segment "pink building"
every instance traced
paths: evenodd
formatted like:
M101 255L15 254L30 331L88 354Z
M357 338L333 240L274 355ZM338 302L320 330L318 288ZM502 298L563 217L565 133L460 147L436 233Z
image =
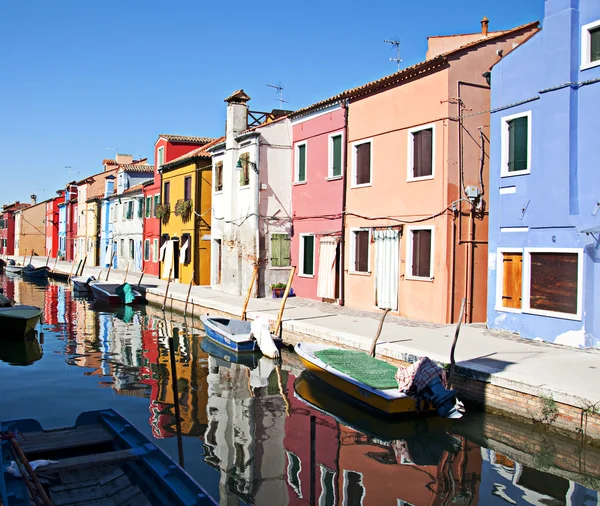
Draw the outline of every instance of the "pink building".
M48 200L45 204L46 208L45 226L46 248L46 255L54 259L57 255L59 247L58 235L59 223L59 216L58 205L62 202L64 202L64 190L57 191L58 196Z
M323 106L316 104L298 111L291 116L293 132L294 153L292 199L293 234L291 240L291 254L292 264L297 266L293 287L296 294L302 297L334 302L339 301L340 283L343 278L340 261L344 183L344 158L346 110L341 100Z

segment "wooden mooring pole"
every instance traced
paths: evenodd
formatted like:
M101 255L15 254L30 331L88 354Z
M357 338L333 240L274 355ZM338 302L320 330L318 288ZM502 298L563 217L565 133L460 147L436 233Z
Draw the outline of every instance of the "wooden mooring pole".
M454 373L455 363L455 359L454 355L461 326L465 311L466 303L466 298L463 298L462 301L460 313L457 324L453 341L451 348L450 355L450 366L447 380L450 385L452 384L452 377Z
M252 290L255 282L258 276L259 271L259 267L257 263L254 267L253 273L250 285L247 294L241 315L241 319L245 321L247 318L246 312L247 308L251 295Z
M369 354L372 357L376 356L375 355L376 344L379 337L382 331L383 325L385 318L390 311L389 307L388 309L385 309L380 320L379 326L371 346Z
M193 269L190 281L186 298L183 316L186 317L187 313L187 309L190 295L193 284L193 283L195 272Z
M283 295L282 301L278 315L274 330L274 335L280 335L282 318L283 316L285 306L289 293L294 275L296 270L296 266L293 266L291 270L287 285L285 291Z
M111 255L111 257L105 281L109 281L108 280L112 266L114 259L115 253L117 252L113 251Z
M142 271L142 272L138 281L137 287L139 288L141 284L142 280L144 276L145 270L146 265L144 265Z
M162 310L164 311L165 309L168 293L169 288L171 280L172 270L173 270L173 266L171 266L169 270L168 280L167 281L167 285L163 301Z
M169 347L171 371L171 379L174 402L176 429L179 463L179 465L184 469L184 457L181 427L181 422L179 400L177 371L176 367L175 346L176 344L175 337L177 337L177 344L179 340L179 329L176 327L172 329L172 333L169 337Z

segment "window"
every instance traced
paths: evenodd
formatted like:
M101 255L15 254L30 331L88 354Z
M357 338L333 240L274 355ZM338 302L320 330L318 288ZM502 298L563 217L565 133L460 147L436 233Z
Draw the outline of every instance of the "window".
M305 234L301 234L300 239L300 271L299 275L304 276L314 276L314 255L315 251L314 244L314 235Z
M124 257L125 255L125 243L124 239L120 239L120 251L119 256Z
M144 261L149 261L150 259L150 240L148 239L147 238L144 242Z
M187 201L191 200L191 186L192 182L191 180L191 176L188 176L184 178L184 200Z
M187 247L185 250L184 257L183 261L184 265L188 265L191 261L192 255L192 247L191 238L190 234L186 233L182 234L182 238L181 243L182 249L187 243Z
M163 201L164 205L169 206L170 204L170 181L169 183L168 181L164 183L163 192Z
M133 239L129 239L129 257L130 259L134 259L135 253L135 244Z
M407 258L407 268L410 274L405 277L409 278L432 279L433 275L433 257L432 253L433 233L434 227L411 228L409 230L409 234Z
M354 143L353 148L353 180L354 186L368 185L371 184L372 147L371 144L371 140L367 141L362 141L359 143Z
M113 213L113 222L116 222L118 218L118 204L115 203L113 207L112 205Z
M366 493L363 483L363 477L362 473L352 471L344 470L343 480L344 490L343 506L359 506L363 504L363 499Z
M137 211L138 209L137 216L139 219L143 218L143 205L144 201L143 198L141 199L136 199L137 201Z
M160 168L164 163L164 147L159 147L157 150L157 168Z
M498 278L497 282L500 295L497 306L502 309L506 308L520 310L522 305L522 264L523 256L521 251L507 251L498 252L498 262L500 262L497 270Z
M335 506L336 503L335 498L335 491L336 487L335 478L335 472L322 464L319 464L321 477L320 476L321 489L321 493L319 497L319 506Z
M158 262L159 260L158 256L159 248L159 241L158 239L154 239L153 242L152 261L154 262Z
M302 470L301 462L298 456L293 453L289 451L286 451L287 458L288 462L287 469L287 479L288 483L292 488L300 499L302 497L301 482L300 478L301 468Z
M582 70L600 65L600 20L587 24L582 27L582 33L581 37L582 41L582 53L581 68Z
M307 161L306 157L307 151L306 142L296 144L295 161L295 173L294 182L306 182L306 167Z
M501 176L505 177L508 176L530 173L531 143L531 111L526 112L513 115L502 118L502 157Z
M434 148L435 142L434 129L434 125L427 125L409 130L408 135L409 139L408 152L408 181L434 178L434 166L435 152Z
M146 197L145 202L145 216L146 218L150 218L152 214L152 197Z
M328 177L333 178L342 176L342 154L343 138L341 133L337 134L333 134L329 136L329 166Z
M156 209L160 203L160 194L156 194L155 196L154 194L154 203L152 215L155 217L156 217Z
M249 172L249 153L242 153L239 158L241 163L240 180L240 186L242 187L250 185Z
M274 267L288 267L291 265L290 246L290 238L288 234L271 234L271 265Z
M351 237L352 242L351 247L352 258L351 259L351 270L355 272L369 272L369 251L370 231L367 229L360 229L351 231L352 236Z
M216 162L215 165L215 183L214 188L215 192L221 192L223 189L223 163L222 161L220 162Z
M134 214L133 210L134 202L131 200L124 205L124 211L126 211L126 219L129 220L133 219L133 214Z
M573 319L581 319L582 282L583 266L583 250L566 248L562 249L546 250L538 248L526 248L524 256L523 312Z

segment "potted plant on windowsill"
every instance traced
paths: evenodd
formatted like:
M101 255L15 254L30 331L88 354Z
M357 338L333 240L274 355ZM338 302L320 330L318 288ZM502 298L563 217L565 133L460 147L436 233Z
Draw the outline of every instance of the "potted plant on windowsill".
M156 206L155 213L157 218L163 222L163 224L164 224L168 223L170 215L170 205L160 204Z

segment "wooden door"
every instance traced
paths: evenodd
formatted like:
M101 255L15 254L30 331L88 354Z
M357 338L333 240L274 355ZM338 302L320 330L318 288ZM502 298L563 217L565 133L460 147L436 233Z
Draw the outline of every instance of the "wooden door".
M506 252L502 253L503 259L503 276L502 307L521 309L522 283L522 253L510 253Z

